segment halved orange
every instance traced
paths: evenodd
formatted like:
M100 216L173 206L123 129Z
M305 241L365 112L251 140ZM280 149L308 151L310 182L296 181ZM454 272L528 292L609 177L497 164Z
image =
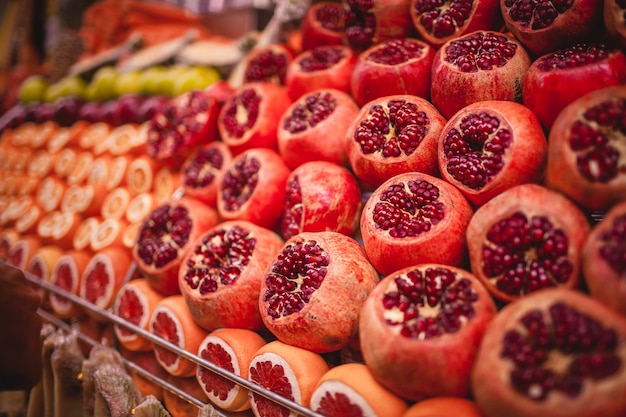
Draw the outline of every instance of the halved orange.
M56 286L74 295L78 296L80 286L80 282L85 269L91 258L91 254L85 250L81 251L71 250L63 255L58 259L52 274L51 283ZM85 313L82 307L61 295L51 293L49 298L52 311L58 317L64 319L83 316Z
M114 219L125 217L129 205L132 197L130 191L125 187L117 187L108 192L104 197L101 205L101 209L100 213L103 219L107 219L111 218Z
M401 417L483 417L474 402L466 398L454 397L435 397L420 401L412 405Z

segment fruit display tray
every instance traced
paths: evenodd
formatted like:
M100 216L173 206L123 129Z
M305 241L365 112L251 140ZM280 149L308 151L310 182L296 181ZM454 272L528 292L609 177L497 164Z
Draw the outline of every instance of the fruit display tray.
M56 295L64 298L84 309L94 313L112 324L122 326L134 332L156 344L177 354L255 393L263 396L283 406L293 412L305 417L323 417L323 416L301 405L218 366L170 342L127 321L107 310L103 310L82 298L52 284L43 281L29 272L23 271L26 279L37 286ZM216 417L230 417L225 412L214 408L210 402L193 396L171 383L157 376L130 360L123 358L124 364L130 370L169 391L198 408L209 407L210 411L209 415ZM40 308L37 312L43 320L61 330L68 331L74 330L71 325L45 310ZM93 347L100 343L82 332L78 332L77 338ZM136 265L132 263L126 277L126 282L133 276Z

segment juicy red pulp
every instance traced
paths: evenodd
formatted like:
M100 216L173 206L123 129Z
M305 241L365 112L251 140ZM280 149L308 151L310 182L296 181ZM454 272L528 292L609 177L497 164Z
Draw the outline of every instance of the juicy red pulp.
M626 213L615 218L613 221L611 229L604 232L602 234L599 238L600 246L599 251L600 255L605 261L617 274L626 279Z
M187 167L183 173L185 186L201 188L213 182L215 178L215 173L221 169L224 161L223 156L218 149L213 148L211 149L201 149L198 153Z
M110 282L109 274L104 263L98 262L90 272L90 274L85 279L87 279L86 286L86 292L85 292L87 300L94 303L106 294L106 290Z
M206 391L212 393L222 401L226 401L230 391L235 385L235 383L207 369L200 367L198 376ZM227 371L235 373L235 370L230 356L223 347L218 344L210 343L200 352L200 357L214 364Z
M510 374L512 386L516 391L534 401L545 401L552 392L556 391L573 398L577 397L583 389L587 380L600 381L608 378L618 372L623 365L616 352L618 345L618 337L615 331L604 326L598 321L582 313L572 306L560 302L552 304L547 310L536 309L525 314L517 324L516 329L508 331L504 336L501 357L510 360L514 366ZM563 365L563 360L567 361L567 366Z
M67 264L63 264L57 268L56 274L55 285L60 288L68 292L72 292L73 278L73 272L71 267ZM57 297L58 303L63 304L68 304L71 302L69 300L63 297Z
M324 5L318 8L315 12L316 20L320 23L322 27L330 31L335 32L339 32L343 31L344 27L344 13L342 8L338 5Z
M304 131L317 125L328 118L335 110L337 106L337 100L330 92L323 93L319 92L308 96L303 100L299 101L293 108L291 113L283 119L283 128L292 133L296 133Z
M435 1L429 0L419 0L415 2L414 7L420 18L420 22L426 31L433 34L436 38L444 38L448 36L453 35L458 28L462 27L469 18L472 11L473 1L468 0Z
M195 248L195 255L189 258L186 265L187 271L184 277L184 281L191 289L196 289L202 294L212 293L218 290L221 285L233 285L240 276L243 269L247 266L254 251L256 240L250 232L238 226L228 229L218 229L206 235L202 240L201 244Z
M122 294L119 305L118 315L125 320L135 325L139 326L140 322L144 315L143 307L139 298L134 291L126 291ZM119 326L118 330L123 335L129 336L134 334L132 331L123 326Z
M300 184L297 177L288 183L286 189L286 203L281 225L281 230L284 238L288 239L301 232L301 228L303 213L303 205Z
M261 53L253 59L251 61L248 65L245 76L247 82L269 82L278 85L285 85L286 74L289 61L288 57L283 52L276 52L272 50L268 50Z
M492 32L478 32L476 33L451 42L445 49L444 60L458 68L459 71L468 73L482 71L487 71L504 66L515 56L517 45L511 41L504 35Z
M275 365L268 361L259 361L249 369L249 376L252 381L267 389L288 399L293 401L294 399L290 383L281 365ZM278 413L285 417L289 416L290 413L288 409L273 401L253 392L255 402L260 415L274 416Z
M370 11L373 7L373 0L347 0L348 7L344 10L344 29L346 38L350 46L356 50L363 50L370 46L375 33L377 23L375 15Z
M551 25L558 16L568 11L574 5L574 0L556 0L541 2L533 0L504 0L504 6L506 11L513 21L519 22L523 26L535 30L546 28Z
M221 187L221 191L225 209L229 211L235 211L241 208L248 200L256 188L258 181L258 174L262 164L254 157L245 157L239 159L232 168L228 170L224 177Z
M154 210L142 225L138 235L138 255L143 262L148 265L153 265L158 268L162 267L175 260L178 254L178 250L185 245L188 241L191 230L192 222L188 215L188 210L180 206L171 206L167 204Z
M399 65L413 59L418 59L423 55L424 45L409 39L394 39L383 43L382 47L376 49L366 56L365 59L372 62L385 65Z
M178 337L176 324L167 313L159 312L153 320L153 333L157 336L174 344L178 345L180 341ZM173 365L178 359L178 355L166 348L156 345L154 347L155 351L159 356L162 362L168 365Z
M323 415L328 416L357 417L363 417L363 411L361 407L354 404L346 394L334 392L326 392L319 402L319 406L315 411Z
M225 128L233 138L242 138L255 124L259 115L259 109L262 99L254 89L249 88L242 91L230 101L230 104L226 107L222 121ZM241 120L240 113L245 113L245 120Z
M329 68L341 61L346 56L343 48L336 46L321 46L312 49L309 53L302 56L298 61L300 67L303 72L312 72L324 70Z

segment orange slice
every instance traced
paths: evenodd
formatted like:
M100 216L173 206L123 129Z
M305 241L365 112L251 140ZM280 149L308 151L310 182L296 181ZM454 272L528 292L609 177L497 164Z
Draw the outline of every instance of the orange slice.
M252 360L249 369L248 379L257 384L305 407L309 407L311 396L316 386L324 374L329 370L329 366L322 356L316 353L278 341L272 341L259 349ZM251 393L251 408L256 416L267 416L280 415L294 417L298 414L288 410L283 406L256 393Z
M122 238L122 245L126 248L132 251L133 247L136 245L137 241L138 234L142 224L142 222L135 222L133 223L129 223L125 230L123 231Z
M50 120L39 124L37 131L30 139L30 146L34 149L38 149L44 147L48 142L52 136L60 128L57 122Z
M78 296L78 292L80 287L80 281L83 275L85 269L91 258L91 254L86 251L79 251L71 250L59 258L52 273L51 280L52 284L74 295ZM51 293L49 298L52 311L57 317L65 319L84 315L84 309L61 295Z
M63 148L55 154L56 156L54 160L53 172L60 178L66 178L70 173L74 167L76 163L77 154L77 150L73 148Z
M13 265L20 269L25 270L34 255L41 246L41 240L35 235L28 235L26 236L22 236L11 245L9 249L7 260L8 263Z
M102 205L106 195L97 191L93 185L86 184L82 185L74 184L67 189L61 202L60 209L65 212L72 212L79 213L86 217L101 214Z
M77 153L75 164L70 172L67 177L67 181L68 185L79 184L86 180L91 170L93 164L94 156L91 152L85 151Z
M86 179L86 183L95 187L98 189L106 188L106 185L109 179L109 170L112 163L112 156L108 155L101 155L93 159L92 167Z
M59 247L55 245L48 245L44 246L40 246L39 249L35 252L25 270L44 282L51 284L52 282L52 273L59 259L63 254L63 250ZM49 292L38 285L37 290L42 296L43 302L42 306L49 308Z
M105 248L113 246L123 247L123 233L129 223L123 218L114 219L109 217L109 219L105 219L99 224L97 229L90 242L90 248L95 252L102 250Z
M154 179L158 164L157 164L156 160L146 155L134 159L131 163L130 163L126 172L126 185L133 196L134 195L152 190Z
M102 220L99 216L92 216L83 219L77 229L73 237L72 244L73 249L80 250L85 249L90 250L91 242Z
M141 132L138 124L127 123L113 128L108 137L109 145L109 151L113 156L131 154L140 155L145 154L145 141L142 141L137 138L141 133L147 137L147 131ZM136 148L140 147L141 151Z
M154 290L144 278L138 278L129 281L121 287L116 296L113 306L113 313L127 321L149 332L149 327L150 319L156 306L165 297ZM114 331L118 341L124 348L130 351L152 351L153 346L151 341L132 331L123 326L115 324Z
M154 309L150 321L150 331L159 337L170 342L184 350L195 354L198 350L201 343L208 333L196 324L189 311L182 295L178 294L163 298ZM154 344L154 349L157 359L163 368L171 375L181 377L190 377L195 375L197 366L195 363L162 346Z
M47 144L47 149L53 153L57 152L64 148L72 146L76 146L80 137L88 125L88 123L81 121L69 127L59 127L50 137Z
M39 222L43 217L45 213L40 206L33 202L24 210L20 217L16 219L14 227L16 231L23 235L28 234L36 233Z
M125 187L118 187L108 192L102 202L100 214L105 219L117 219L125 217L131 198L131 192Z
M35 204L33 197L29 196L19 196L13 195L8 199L8 203L0 214L0 224L4 226L12 226L19 217L31 206Z
M73 241L74 235L79 226L82 221L82 217L77 213L63 212L59 210L55 210L45 214L38 223L37 228L37 234L44 243L49 244L55 244L65 249L69 249L73 248Z
M67 184L60 178L56 176L51 176L42 180L35 193L36 198L36 202L46 213L57 209L58 208L67 188Z
M255 354L266 342L258 333L247 329L223 328L212 331L202 342L198 351L198 356L222 368L243 378L248 379L248 369L251 361ZM207 398L215 405L225 410L234 411L241 411L250 408L249 391L241 386L199 365L196 374L197 379Z
M150 214L157 205L156 199L153 193L147 192L143 193L140 193L131 198L124 217L131 223L137 223L143 221L146 216Z
M342 364L334 367L324 374L318 383L312 395L310 407L314 411L328 417L340 417L348 415L369 415L381 417L399 417L407 410L408 406L407 402L378 383L366 365L361 363L352 363L348 364Z
M482 416L474 402L468 399L457 397L435 397L420 401L412 405L401 417L480 417Z
M27 173L23 173L17 174L15 179L17 190L17 194L22 196L25 195L34 195L40 182L40 179L31 176Z
M158 170L154 178L154 184L153 191L157 199L157 202L162 202L174 197L182 195L182 177L181 172L175 171L168 167L165 167Z
M47 177L53 170L55 162L55 157L48 150L44 149L39 149L32 155L32 159L27 168L27 172L30 176L38 179Z
M12 245L20 238L20 234L16 230L12 228L4 228L0 230L0 259L7 260L9 250Z
M78 146L83 150L87 150L91 151L99 143L105 141L111 130L111 126L107 123L103 122L96 122L88 125L81 133L78 139Z
M21 146L15 148L11 156L12 170L15 172L24 172L27 170L28 166L32 159L33 151L29 146Z
M131 157L126 155L122 156L119 156L113 159L109 167L108 172L108 179L106 183L106 189L111 190L117 187L126 185L126 173L131 161Z
M32 122L24 122L12 130L12 135L10 136L11 140L11 145L16 146L23 146L30 145L32 136L33 137L36 135L39 129L39 124Z

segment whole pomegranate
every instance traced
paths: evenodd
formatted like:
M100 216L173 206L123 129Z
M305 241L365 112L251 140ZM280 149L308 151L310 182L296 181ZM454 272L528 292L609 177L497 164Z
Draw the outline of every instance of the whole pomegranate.
M610 47L601 43L579 43L546 54L533 61L524 78L522 92L524 105L535 113L546 129L550 129L559 113L569 104L589 92L613 85L618 85L626 83L626 57L620 49Z
M217 211L222 220L246 220L263 227L272 229L279 224L284 206L285 192L285 187L290 171L279 154L270 149L262 148L253 148L240 154L233 159L219 186Z
M417 172L408 172L393 177L378 187L371 195L364 205L360 221L360 230L367 255L371 262L381 274L387 275L394 271L421 263L438 263L455 266L462 266L467 258L467 248L464 235L473 213L472 207L460 191L448 182L426 174Z
M361 311L359 326L360 345L364 360L376 379L393 392L410 401L418 401L429 397L452 396L467 396L470 392L470 375L476 353L486 326L497 313L494 301L479 280L465 270L445 265L425 263L404 268L386 276L369 295Z
M506 27L532 54L539 55L564 47L577 41L584 41L595 38L603 32L602 17L603 0L581 0L540 2L532 0L500 0L500 6Z
M521 101L522 97L521 87L524 76L531 63L530 57L520 42L510 35L494 31L475 31L450 40L438 49L433 61L431 88L431 101L447 119L467 105L477 101L494 100Z
M409 11L410 5L410 0L367 0L363 1L353 0L343 0L344 10L344 42L356 51L360 52L375 44L391 39L409 37L414 29Z
M318 46L329 45L340 45L343 43L344 21L344 10L343 6L340 2L332 1L319 1L309 7L302 20L301 26L302 49L307 50L312 49Z
M217 211L203 203L191 197L184 197L177 200L173 199L165 202L154 209L141 224L137 236L136 243L133 247L132 254L138 268L145 276L151 286L160 293L166 295L172 295L180 292L178 284L178 269L183 259L191 248L192 243L203 231L216 225L218 221Z
M403 38L385 41L374 45L359 54L354 70L351 76L351 92L354 98L361 107L368 102L381 97L393 95L415 95L426 99L430 99L431 76L432 64L436 50L418 38Z
M321 89L304 95L292 103L279 120L277 136L279 153L289 167L293 169L305 163L313 161L326 161L342 165L348 165L345 137L347 131L359 112L359 108L350 95L344 92L333 89Z
M199 147L188 156L181 167L183 189L186 196L191 196L213 207L217 207L217 198L219 185L221 181L232 161L232 156L230 150L226 144L221 141L216 141Z
M412 0L410 10L413 24L421 38L434 48L438 48L445 43L450 40L478 30L498 30L502 27L503 23L499 0L451 0L443 1L421 0Z
M233 155L241 154L244 150L261 147L277 150L277 138L278 120L291 103L290 99L284 87L265 82L256 82L245 84L233 93L224 104L220 112L217 124L221 139L228 145Z
M208 332L222 327L261 330L263 326L258 307L259 294L263 275L270 262L282 247L284 242L276 233L246 221L226 221L204 232L192 243L192 247L183 260L179 269L179 285L194 321Z
M530 294L505 306L488 325L479 348L471 378L473 395L482 415L486 417L523 417L544 415L554 417L613 417L624 416L626 412L626 366L626 320L601 303L580 292L564 288L552 288Z
M618 202L626 199L626 135L626 123L624 119L626 115L626 85L603 88L587 94L568 105L559 115L555 121L548 137L548 163L546 173L546 184L550 187L562 192L588 210L605 211Z
M521 104L509 101L496 101L491 100L473 103L463 108L448 120L439 139L438 159L439 167L442 178L453 184L476 206L480 206L505 190L517 185L542 180L545 172L548 144L541 125L534 113Z
M297 55L287 68L286 87L291 100L296 100L304 94L322 89L335 89L350 94L350 77L356 64L357 56L349 47L342 45L320 46L304 51Z
M320 353L340 350L347 345L355 334L362 305L369 293L379 281L379 275L369 262L362 246L355 239L337 232L325 231L323 232L303 232L286 241L283 247L268 266L262 283L259 301L259 308L262 319L268 329L283 343Z
M516 186L505 191L477 209L468 226L466 235L469 252L471 270L483 283L494 297L507 302L545 288L558 286L572 288L577 287L580 281L581 269L581 251L590 229L587 217L575 204L561 194L536 184L526 184Z
M357 180L349 170L332 162L322 161L310 161L293 170L287 180L285 204L281 226L282 235L286 240L302 232L310 232L333 231L351 236L357 229L360 217L362 205L361 191Z
M600 222L595 225L584 244L582 254L582 266L584 280L591 296L626 317L626 305L624 301L626 297L626 237L626 200L613 206L605 215Z
M438 174L437 159L438 140L446 120L433 105L424 98L410 95L395 95L382 97L369 102L362 107L347 132L347 154L350 165L355 175L370 186L376 187L393 176L410 171L421 172L433 175Z
M243 79L244 84L252 82L263 82L281 86L286 85L286 79L287 69L294 57L294 53L286 44L280 43L271 43L270 45L252 49L245 57Z

